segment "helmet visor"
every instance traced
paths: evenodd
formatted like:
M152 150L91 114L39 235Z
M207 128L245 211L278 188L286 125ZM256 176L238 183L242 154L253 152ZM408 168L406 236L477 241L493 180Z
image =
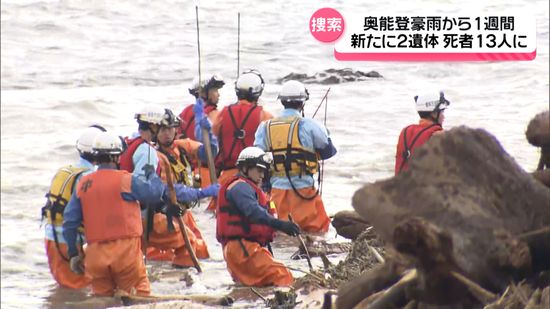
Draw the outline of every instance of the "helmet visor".
M449 102L444 96L444 93L442 92L440 92L440 99L438 104L435 109L435 111L442 110L446 109L450 104L450 100Z
M273 161L273 156L271 152L267 152L260 157L259 157L257 162L256 165L257 166L267 170L268 169L269 169Z

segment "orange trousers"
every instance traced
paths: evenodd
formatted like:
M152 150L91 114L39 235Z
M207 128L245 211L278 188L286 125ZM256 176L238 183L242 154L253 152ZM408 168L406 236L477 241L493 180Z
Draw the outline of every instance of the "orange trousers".
M292 275L285 265L274 260L270 252L265 248L254 242L249 241L242 239L242 243L246 249L248 256L246 256L242 247L238 240L231 240L224 246L223 250L224 258L227 264L227 268L234 281L241 283L247 286L266 286L270 285L283 286L288 286L292 284L294 279Z
M55 241L45 239L45 247L50 271L53 277L60 286L73 289L80 289L89 286L91 279L88 274L82 275L78 275L71 271L69 262L62 257L56 246ZM64 256L67 257L67 245L64 243L59 243L59 248Z
M198 171L201 181L201 188L205 188L211 185L210 175L208 167L201 166L196 169L196 173Z
M288 214L291 214L295 223L299 225L302 230L310 232L327 232L330 224L330 219L327 215L320 195L317 195L313 200L306 200L299 197L292 189L286 190L272 188L271 195L271 200L275 203L279 220L288 220ZM307 188L298 189L301 195L308 197L313 195L316 191L316 189L309 187Z
M85 260L85 270L92 278L91 284L93 293L97 296L113 296L116 289L125 291L130 294L145 296L150 294L150 284L148 279L141 249L141 237L134 237L109 241L93 243L89 244L85 250L86 255Z
M224 183L226 181L238 173L238 169L237 168L233 168L233 169L224 170L222 171L218 180L218 184L219 183L221 187ZM217 206L217 199L212 198L214 199L211 199L210 203L207 208L207 210L210 210L215 211Z
M188 267L194 266L191 256L185 246L185 242L176 219L173 219L174 229L173 233L168 231L166 215L158 213L154 215L153 231L150 232L147 253L147 258L153 260L172 260L172 264L177 266ZM197 258L204 259L209 258L209 253L206 243L202 237L201 233L197 226L191 211L186 211L182 218L186 228L187 233L189 237L190 243L194 250Z

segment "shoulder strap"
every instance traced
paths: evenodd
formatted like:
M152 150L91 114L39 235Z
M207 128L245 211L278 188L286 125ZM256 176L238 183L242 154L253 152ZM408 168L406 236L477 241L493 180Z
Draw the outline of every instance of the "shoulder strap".
M298 126L300 119L299 117L296 117L291 123L288 135L287 142L287 159L285 163L285 173L293 191L302 199L307 200L314 200L319 193L319 188L317 188L315 192L310 196L305 196L300 193L295 187L291 179L290 174L290 170L292 162L290 159L291 158L292 144L292 138L294 131L298 129Z
M417 135L413 137L410 147L407 142L407 129L413 125L407 126L404 130L404 150L402 154L403 159L398 171L400 173L402 169L411 156L411 151L414 145L420 136L426 131L431 128L437 126L441 127L440 126L439 124L432 124L422 129Z
M234 136L232 144L230 150L228 154L230 157L233 152L237 142L239 139L241 143L243 148L246 147L244 140L244 137L246 133L243 129L248 119L252 113L252 112L259 106L255 105L253 107L249 109L249 110L243 119L240 125L241 126L238 126L235 118L231 109L231 105L228 109L229 114L233 125L235 129L234 132Z

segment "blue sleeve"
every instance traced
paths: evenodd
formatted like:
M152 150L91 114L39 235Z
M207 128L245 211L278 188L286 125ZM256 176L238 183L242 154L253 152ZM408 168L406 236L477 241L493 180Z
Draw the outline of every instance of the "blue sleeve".
M156 174L152 174L149 180L144 180L144 178L134 174L132 175L131 192L129 193L124 191L121 195L124 200L129 201L138 201L143 204L156 204L163 200L164 194L165 196L166 186Z
M153 147L147 143L143 143L138 146L132 157L134 168L133 174L136 175L145 177L144 171L142 169L144 165L149 164L153 165L155 170L157 170L159 160L157 155L157 151Z
M332 143L330 136L328 139L328 144L325 148L319 149L317 149L318 152L322 160L328 159L334 156L337 152L337 151L333 144Z
M66 241L68 248L68 256L70 257L78 255L77 247L76 244L78 232L78 229L81 225L83 217L82 212L81 204L79 199L74 192L67 206L65 207L63 215L64 219L63 224L63 235Z
M255 134L254 146L258 147L265 151L268 151L268 148L266 144L266 121L262 121L264 122L261 122L256 131Z
M310 119L303 119L304 125L308 124L307 125L312 135L312 139L314 148L320 155L321 159L325 160L330 158L334 156L337 152L337 151L333 144L328 132L326 128L320 124Z
M269 214L266 209L259 205L255 190L248 184L243 182L239 182L226 192L227 199L245 216L254 223L264 224L272 226L276 220L276 219Z
M207 197L201 189L197 189L192 187L189 187L182 184L175 184L174 187L176 194L177 201L182 202L187 202L196 201L203 198Z

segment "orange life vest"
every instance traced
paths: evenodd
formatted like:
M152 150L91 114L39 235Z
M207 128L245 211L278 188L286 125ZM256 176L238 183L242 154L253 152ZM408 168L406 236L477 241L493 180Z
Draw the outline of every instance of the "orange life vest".
M216 159L216 163L222 170L227 169L235 168L237 159L240 152L245 148L253 145L255 137L255 133L261 121L261 115L263 108L255 104L241 104L237 103L225 107L221 112L220 116L222 119L219 138L219 153Z
M125 238L138 237L142 235L142 223L139 202L135 201L126 201L122 199L121 193L126 192L131 193L131 180L132 174L125 171L110 169L103 169L82 177L78 185L77 193L82 205L83 222L85 229L85 235L88 243L100 242Z
M408 170L408 161L415 149L426 143L433 134L438 131L443 130L440 124L415 124L408 126L402 130L397 146L396 154L395 175L399 174L402 171Z
M178 183L183 184L187 186L192 187L191 170L191 165L188 159L186 149L178 143L176 139L168 149L161 147L157 150L160 162L167 161L172 170L172 175L174 183ZM160 164L161 170L160 174L162 179L166 182L166 172L164 169L164 165Z
M274 206L269 200L266 195L256 184L244 177L240 176L234 176L222 185L219 192L216 212L217 216L216 235L217 240L224 245L228 241L234 239L244 239L257 242L263 245L273 241L275 230L269 226L264 224L257 224L253 223L238 210L226 197L226 193L231 184L237 181L243 181L249 184L256 192L259 205L267 210L271 215L276 216L276 210Z

